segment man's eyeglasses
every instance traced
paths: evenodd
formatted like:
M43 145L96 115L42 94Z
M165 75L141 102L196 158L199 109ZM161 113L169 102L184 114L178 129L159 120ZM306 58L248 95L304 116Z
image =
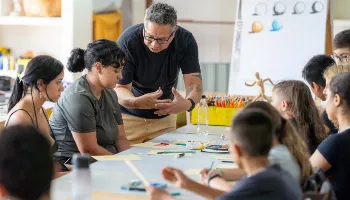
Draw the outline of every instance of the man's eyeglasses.
M349 55L339 56L335 55L337 54L332 54L331 56L334 60L338 60L343 63L349 62L348 61L350 56Z
M169 41L173 34L174 34L175 30L173 31L167 39L154 38L154 37L147 36L148 34L145 29L144 27L143 31L144 29L144 33L143 35L145 40L146 40L152 43L153 41L157 41L158 44L165 44Z

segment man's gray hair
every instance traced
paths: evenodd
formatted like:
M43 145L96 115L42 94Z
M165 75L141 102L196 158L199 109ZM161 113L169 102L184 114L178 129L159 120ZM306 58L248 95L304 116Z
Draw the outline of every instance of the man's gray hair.
M165 3L154 3L156 4L152 4L149 8L146 9L145 18L144 17L145 23L150 22L155 23L161 25L171 25L172 29L177 25L177 16L176 11L173 6L171 6Z

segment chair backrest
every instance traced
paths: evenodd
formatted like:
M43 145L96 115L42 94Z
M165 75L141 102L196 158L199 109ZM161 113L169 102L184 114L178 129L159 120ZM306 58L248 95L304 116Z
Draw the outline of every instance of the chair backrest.
M317 169L313 170L316 172L311 176L309 178L304 184L302 190L303 188L303 196L302 200L336 200L336 198L330 182L325 175L322 169L315 168Z
M327 200L326 196L327 196L326 194L322 194L315 192L307 192L303 194L302 200Z

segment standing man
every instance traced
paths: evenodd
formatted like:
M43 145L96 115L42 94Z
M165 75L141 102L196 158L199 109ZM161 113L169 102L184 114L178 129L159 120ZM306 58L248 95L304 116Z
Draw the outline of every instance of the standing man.
M176 10L170 5L163 3L157 3L152 5L147 9L145 14L144 23L132 26L125 30L117 42L120 47L127 53L129 59L123 71L123 78L119 82L115 88L121 105L121 109L126 135L131 144L144 142L176 128L176 114L186 111L192 111L196 103L200 100L202 93L202 80L199 63L198 54L198 46L192 34L185 29L177 25L177 17ZM177 86L179 71L182 71L187 94L185 98L178 93L175 88Z

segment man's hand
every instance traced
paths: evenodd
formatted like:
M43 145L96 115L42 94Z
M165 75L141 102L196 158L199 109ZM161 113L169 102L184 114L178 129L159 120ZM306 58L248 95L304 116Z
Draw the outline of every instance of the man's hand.
M152 109L156 108L156 104L163 103L168 103L173 102L169 99L161 100L157 99L160 98L162 96L163 92L160 88L157 91L150 93L145 94L139 97L136 97L134 101L134 107L138 109Z
M172 88L172 93L174 94L174 98L172 102L160 103L162 102L157 103L155 107L157 109L159 109L154 113L157 114L160 116L162 115L173 114L177 114L186 111L190 109L192 105L190 101L184 98L181 94L177 92L175 88Z
M165 180L169 181L170 182L180 188L187 188L191 181L183 172L179 170L174 168L167 167L162 170L162 174Z
M176 199L172 197L169 193L164 190L160 189L156 187L149 187L147 188L147 192L149 195L151 200L174 200Z

